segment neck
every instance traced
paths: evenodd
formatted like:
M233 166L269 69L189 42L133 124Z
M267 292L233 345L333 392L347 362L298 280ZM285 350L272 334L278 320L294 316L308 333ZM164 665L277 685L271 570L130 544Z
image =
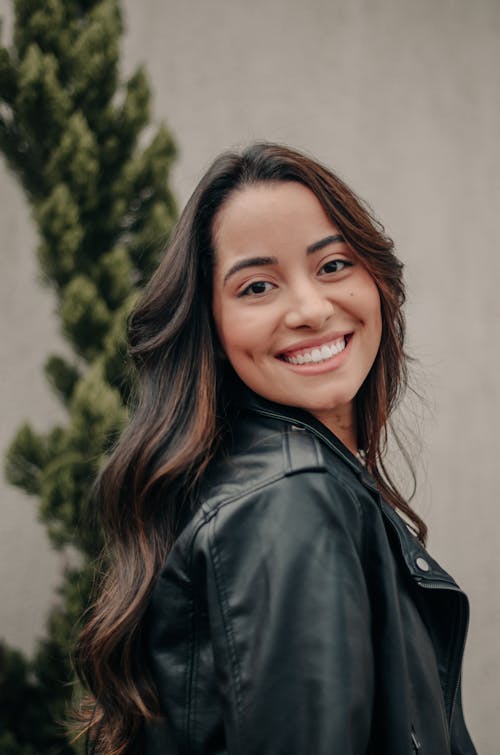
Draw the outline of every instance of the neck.
M358 451L355 414L353 402L330 410L320 411L311 413L323 424L350 450L353 455L357 455Z

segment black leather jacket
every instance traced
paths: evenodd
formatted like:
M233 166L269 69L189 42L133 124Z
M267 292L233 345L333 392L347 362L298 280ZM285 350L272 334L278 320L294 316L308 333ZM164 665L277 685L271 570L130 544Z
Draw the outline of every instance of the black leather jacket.
M166 720L146 728L144 750L147 755L201 754L264 755L476 755L463 719L460 686L461 665L468 620L468 601L455 582L423 548L401 518L381 498L373 481L358 461L321 423L304 413L254 398L235 424L231 450L213 463L200 497L199 508L176 541L156 585L147 619L147 639L150 661Z

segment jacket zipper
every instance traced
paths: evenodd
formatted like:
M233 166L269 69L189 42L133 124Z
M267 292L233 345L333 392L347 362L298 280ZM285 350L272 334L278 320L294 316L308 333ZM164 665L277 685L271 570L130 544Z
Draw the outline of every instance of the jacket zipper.
M456 633L458 638L462 634L461 646L457 647L458 639L455 641L454 654L455 661L451 678L454 679L454 684L449 686L452 690L451 698L447 690L445 705L450 731L460 680L460 671L466 639L468 621L464 622L462 608L459 604L459 622L461 631ZM362 471L334 444L314 427L301 419L292 418L280 413L258 407L252 406L251 410L264 416L281 420L294 425L301 426L326 443L331 450L342 459L358 474ZM445 581L425 581L421 579L416 581L419 587L426 589L443 589L462 592L458 586ZM396 533L402 549L404 548L398 529L389 517L385 516ZM421 746L412 730L412 743L419 748L415 752L419 752ZM455 653L458 648L459 654Z
M451 733L451 724L459 686L460 682L460 671L466 640L468 625L467 619L464 620L463 610L461 602L458 603L458 617L459 631L457 631L452 654L453 664L450 679L453 683L448 685L445 697L445 708L449 730ZM457 585L444 580L426 580L422 577L415 580L417 585L422 589L439 590L449 590L454 592L463 593ZM391 526L396 533L402 549L404 548L398 528L390 518L386 516ZM460 636L462 637L461 643Z
M421 744L417 738L416 735L414 727L412 725L411 732L411 741L412 745L413 753L417 755L420 753L421 749Z
M460 682L460 671L466 640L468 622L464 621L463 612L461 604L459 602L458 613L458 622L460 631L457 634L457 638L454 644L452 656L454 660L453 671L453 675L450 675L454 681L454 685L449 685L445 699L445 706L449 728L450 730ZM416 582L420 587L426 589L448 589L457 592L461 592L459 588L446 583L430 582ZM462 642L460 643L460 635L462 635Z

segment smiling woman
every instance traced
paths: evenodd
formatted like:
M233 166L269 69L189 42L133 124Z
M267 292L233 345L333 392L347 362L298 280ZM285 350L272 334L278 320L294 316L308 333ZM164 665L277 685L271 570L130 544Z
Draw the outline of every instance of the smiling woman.
M403 270L390 240L354 193L333 173L305 155L278 145L256 144L240 154L226 153L217 159L192 194L163 258L130 322L130 346L138 371L138 396L134 416L98 480L96 499L106 535L104 578L76 652L77 669L89 693L78 713L94 753L289 755L347 753L354 755L475 755L464 721L460 688L461 666L468 620L468 600L454 581L424 549L426 527L388 476L384 462L387 423L406 384Z
M326 214L313 192L302 184L288 181L249 186L233 195L220 210L216 218L213 237L215 256L213 291L213 310L217 331L227 357L241 381L259 395L276 402L306 409L338 436L353 453L358 453L354 399L372 367L379 348L382 329L379 292L373 279L359 259L346 243L338 228ZM251 256L256 249L260 257Z

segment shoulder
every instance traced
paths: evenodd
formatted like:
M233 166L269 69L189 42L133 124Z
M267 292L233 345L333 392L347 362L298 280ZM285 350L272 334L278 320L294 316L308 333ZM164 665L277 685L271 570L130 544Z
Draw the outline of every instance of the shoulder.
M353 470L312 433L289 422L247 414L233 426L231 442L213 463L201 487L198 511L192 523L198 534L198 542L207 540L228 542L273 537L280 532L285 539L287 532L303 534L305 540L318 534L320 529L337 533L354 539L360 548L363 532L364 509L374 504Z
M250 412L243 414L233 423L228 441L219 455L212 463L200 489L200 499L206 511L218 505L221 499L225 500L243 495L257 488L269 485L289 477L302 476L308 473L321 474L328 472L343 485L355 484L355 475L319 438L301 426L280 419L263 417Z
M175 541L162 571L160 582L174 586L183 594L206 583L208 575L223 567L226 575L244 572L250 574L261 565L271 561L279 571L286 572L300 564L315 564L319 568L332 561L355 570L365 570L371 533L380 527L380 511L374 494L363 485L355 471L312 432L295 427L289 422L247 414L234 424L231 439L222 453L210 464L201 486L193 515Z

